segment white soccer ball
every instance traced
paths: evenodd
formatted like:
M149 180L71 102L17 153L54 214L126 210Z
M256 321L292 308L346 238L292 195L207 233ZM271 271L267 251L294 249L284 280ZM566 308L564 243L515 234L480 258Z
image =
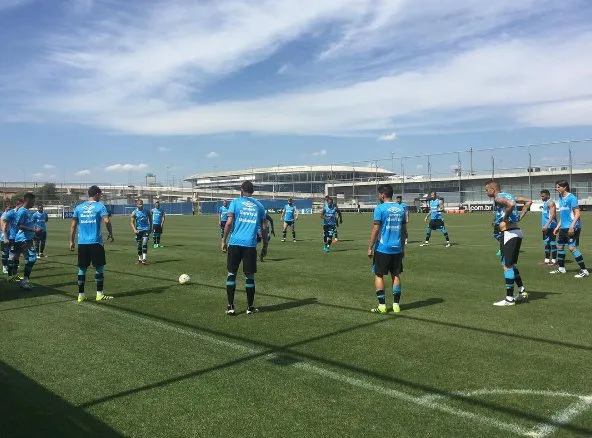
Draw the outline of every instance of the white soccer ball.
M190 283L191 279L189 275L187 274L182 274L179 278L178 280L180 284L184 285Z

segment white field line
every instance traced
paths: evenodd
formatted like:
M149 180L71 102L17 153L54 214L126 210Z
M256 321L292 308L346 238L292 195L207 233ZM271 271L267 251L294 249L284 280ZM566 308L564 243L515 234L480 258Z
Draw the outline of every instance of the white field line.
M567 425L577 418L578 416L591 409L592 409L592 396L587 397L582 397L576 402L563 411L560 412L553 416L548 422L542 423L534 427L534 428L528 435L534 438L545 438L555 433L559 427Z
M501 421L485 416L435 403L430 397L417 397L410 394L381 386L359 379L351 377L320 367L304 362L296 362L292 366L299 369L345 384L411 403L430 410L443 412L455 416L467 419L508 432L525 437L531 436L529 430L518 425ZM192 337L216 345L251 354L262 354L264 350L252 348L237 343L221 340L211 336L202 334L196 331L186 329L151 319L151 318L134 315L109 307L97 305L84 306L84 308L120 316L129 319ZM273 353L263 357L270 359L276 357Z

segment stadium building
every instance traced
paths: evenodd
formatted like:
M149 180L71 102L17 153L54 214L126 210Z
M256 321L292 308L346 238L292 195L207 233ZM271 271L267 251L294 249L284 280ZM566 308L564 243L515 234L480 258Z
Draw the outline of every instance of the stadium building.
M350 184L354 182L360 183L381 181L390 182L394 176L393 172L377 167L334 166L282 166L231 171L224 171L198 174L187 177L185 181L191 183L194 192L196 192L200 200L209 200L220 199L235 196L240 189L241 184L245 181L252 181L255 185L258 198L265 199L285 198L289 197L300 198L321 198L325 195L327 186L346 182Z

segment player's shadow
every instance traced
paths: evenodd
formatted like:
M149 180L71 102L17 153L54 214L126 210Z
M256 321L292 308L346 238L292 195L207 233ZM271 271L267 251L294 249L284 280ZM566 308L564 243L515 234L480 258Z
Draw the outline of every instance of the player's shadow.
M259 310L263 312L272 312L289 310L295 308L304 307L302 306L317 304L317 298L307 298L305 299L285 302L273 305L263 306L259 306Z
M123 436L82 409L69 403L57 395L44 388L4 362L0 361L0 410L2 414L1 426L2 436L14 438L59 437L86 437L119 438Z
M169 259L165 260L152 260L148 263L152 265L171 263L174 262L179 262L184 261L181 259Z
M263 261L264 262L270 261L271 262L280 262L284 261L293 260L293 258L270 258L266 257Z
M440 298L430 298L428 299L422 300L410 303L400 304L401 310L408 310L421 308L444 303L444 299Z
M528 295L528 301L534 301L546 299L550 295L561 295L561 293L557 292L551 292L531 291L527 291ZM520 304L524 304L527 302L520 302Z

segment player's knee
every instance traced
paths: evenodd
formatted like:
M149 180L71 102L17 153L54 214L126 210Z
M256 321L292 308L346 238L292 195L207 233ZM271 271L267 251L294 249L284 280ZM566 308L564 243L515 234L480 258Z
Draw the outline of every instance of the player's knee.
M85 267L79 267L78 272L78 276L85 276L87 272L87 268Z

